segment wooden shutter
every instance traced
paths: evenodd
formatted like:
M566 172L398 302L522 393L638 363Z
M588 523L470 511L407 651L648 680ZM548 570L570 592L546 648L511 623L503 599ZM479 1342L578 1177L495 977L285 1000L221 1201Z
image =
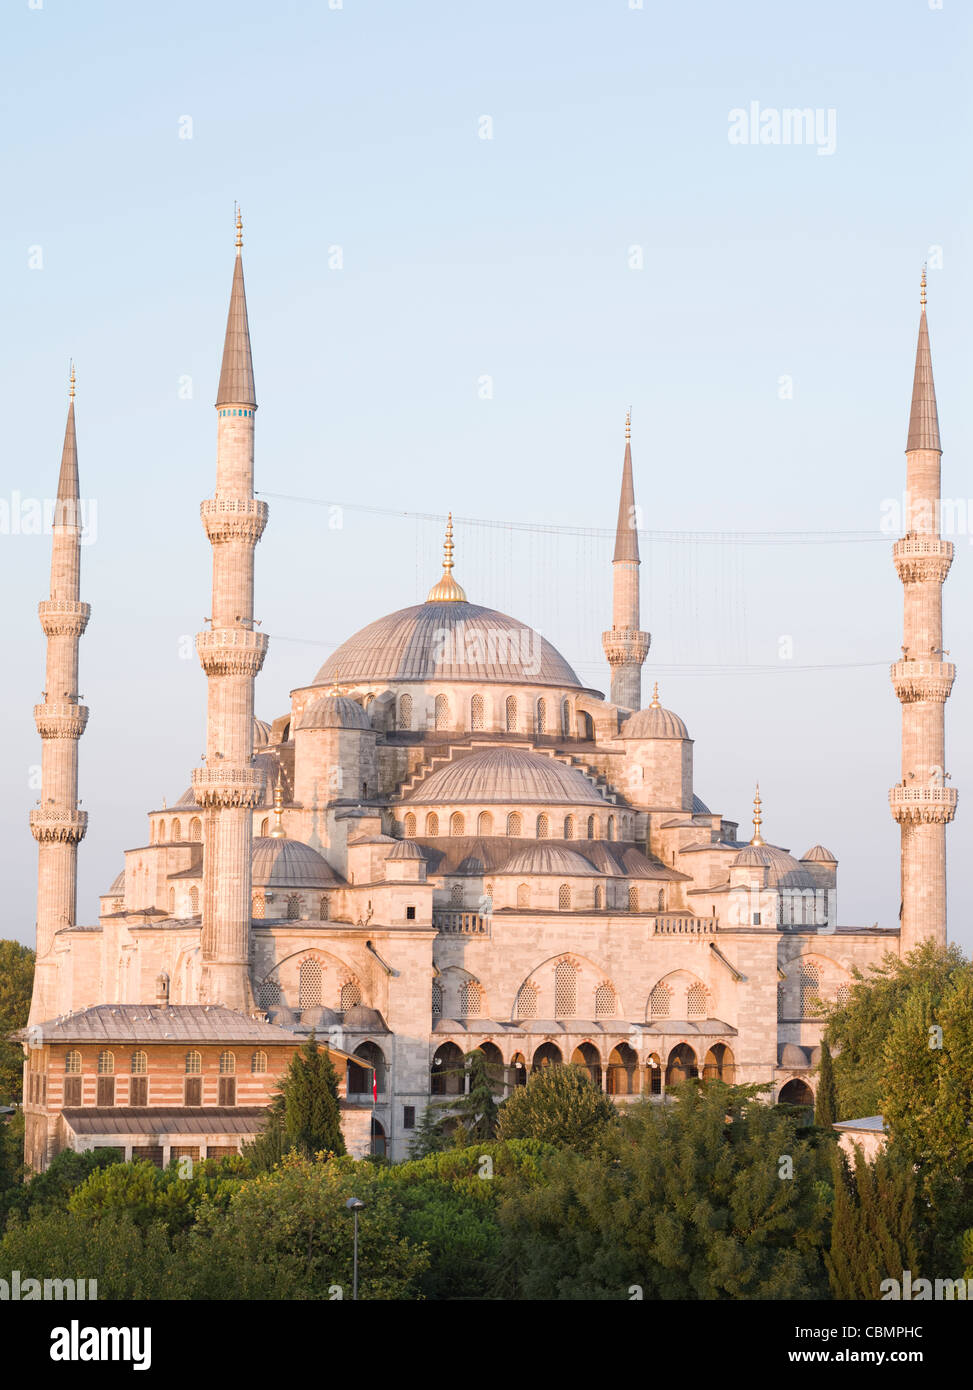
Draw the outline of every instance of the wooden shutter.
M70 1108L80 1107L82 1103L82 1077L78 1075L65 1076L64 1089L64 1108Z
M145 1107L148 1103L148 1076L132 1076L130 1083L130 1105L134 1107Z
M102 1107L112 1107L115 1103L115 1076L98 1076L97 1081L97 1106Z
M199 1076L190 1076L185 1078L185 1106L201 1106L202 1102L202 1078Z
M236 1078L232 1076L220 1076L218 1088L218 1104L222 1107L234 1106L236 1102Z

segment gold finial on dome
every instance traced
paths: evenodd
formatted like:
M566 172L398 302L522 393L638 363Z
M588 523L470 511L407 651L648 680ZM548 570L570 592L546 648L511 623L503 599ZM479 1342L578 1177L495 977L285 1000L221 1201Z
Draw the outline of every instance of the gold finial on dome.
M274 791L273 805L274 811L274 824L270 831L270 838L286 838L282 822L283 792L281 772L279 768Z
M926 273L926 265L924 264L922 269L920 289L920 305L924 308L926 304L926 290L927 286Z
M761 846L766 844L761 835L760 827L762 823L761 804L761 799L759 791L759 781L756 785L754 802L753 819L754 834L749 844L755 846Z
M440 579L429 592L427 602L433 603L452 602L467 602L466 593L453 577L453 539L452 516L450 511L447 520L443 558L443 573Z
M72 401L75 399L76 375L75 370L75 365L72 359L70 366L69 389L69 400Z
M630 441L631 435L631 408L629 408L626 413L625 436L626 441Z
M661 708L661 704L659 698L659 691L658 682L655 682L653 688L653 696L649 708Z
M240 206L235 203L235 220L236 234L235 245L238 250L242 248L242 212Z

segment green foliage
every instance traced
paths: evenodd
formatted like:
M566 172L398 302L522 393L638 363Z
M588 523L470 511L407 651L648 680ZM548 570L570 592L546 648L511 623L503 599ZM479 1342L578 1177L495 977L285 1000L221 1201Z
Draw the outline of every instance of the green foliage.
M814 1117L814 1123L818 1128L831 1132L836 1119L836 1093L832 1057L828 1043L824 1041L821 1048L821 1058L818 1071L818 1078Z
M614 1105L592 1082L586 1070L575 1066L552 1066L535 1071L524 1087L518 1087L500 1106L496 1128L498 1139L534 1138L581 1153L589 1153L618 1122L618 1113Z
M25 1124L23 1112L18 1111L7 1120L0 1120L0 1232L3 1228L3 1217L9 1193L26 1179L28 1172L23 1160Z
M833 1297L841 1300L879 1299L881 1282L888 1278L902 1279L903 1269L911 1270L914 1278L919 1277L919 1250L917 1234L917 1185L913 1164L891 1145L869 1164L858 1147L852 1168L838 1148L833 1153L834 1200L829 1251L824 1255Z
M70 1194L95 1171L120 1162L119 1151L112 1149L100 1149L81 1153L65 1149L55 1157L44 1172L35 1174L24 1183L8 1190L5 1206L6 1214L16 1213L20 1218L65 1212Z
M467 1093L453 1101L444 1103L442 1109L448 1111L457 1122L453 1138L455 1147L464 1147L469 1143L489 1141L495 1135L499 1108L494 1096L494 1080L483 1052L476 1049L465 1055L464 1063L468 1084Z
M438 1106L426 1105L418 1126L414 1130L410 1145L410 1159L420 1159L428 1155L441 1152L448 1147L448 1137L443 1127L441 1110Z
M202 1203L209 1203L224 1211L241 1179L248 1175L248 1166L243 1158L204 1161L193 1165L192 1177L181 1177L177 1160L164 1171L147 1162L117 1164L97 1171L72 1193L68 1201L68 1212L83 1220L98 1221L110 1212L127 1213L135 1224L143 1230L158 1221L171 1236L190 1228Z
M547 1182L513 1195L500 1209L509 1242L510 1265L519 1271L519 1296L530 1299L625 1300L636 1285L647 1299L773 1299L822 1297L826 1289L821 1252L827 1228L829 1188L822 1178L820 1157L793 1117L757 1099L758 1087L731 1087L715 1082L678 1088L678 1103L661 1106L644 1101L631 1107L616 1126L606 1128L598 1151L587 1157L566 1150L549 1163Z
M127 1213L111 1211L99 1222L89 1223L61 1210L43 1211L39 1208L27 1222L14 1215L0 1243L0 1277L9 1280L14 1269L21 1271L21 1278L96 1278L98 1299L179 1299L185 1296L179 1276L173 1269L174 1250L161 1223L142 1228Z
M35 955L33 950L15 940L0 940L0 1105L18 1104L22 1099L22 1085L24 1056L21 1044L7 1041L9 1034L27 1025L33 980Z
M346 1151L340 1123L337 1076L327 1048L320 1048L313 1031L304 1045L294 1055L267 1113L262 1131L252 1145L245 1146L245 1155L255 1170L269 1171L279 1164L287 1153L294 1151L303 1157L312 1158L317 1154L344 1155Z

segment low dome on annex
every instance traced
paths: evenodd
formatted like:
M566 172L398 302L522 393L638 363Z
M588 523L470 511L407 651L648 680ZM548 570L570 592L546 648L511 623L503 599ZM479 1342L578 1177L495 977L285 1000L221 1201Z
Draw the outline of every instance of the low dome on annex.
M253 883L254 887L281 888L322 888L332 886L336 881L336 874L324 857L304 842L291 839L266 836L254 838L252 853Z
M431 773L404 800L409 804L505 803L592 804L606 806L606 800L594 784L583 772L554 758L532 750L506 747L490 747L457 758L449 764Z
M622 724L619 736L624 739L688 739L689 735L687 727L682 719L672 711L662 707L658 698L658 685L656 684L652 701L650 705L632 715Z
M355 700L338 694L330 694L314 700L305 710L297 726L301 730L330 729L371 729L371 724L369 718L362 705Z

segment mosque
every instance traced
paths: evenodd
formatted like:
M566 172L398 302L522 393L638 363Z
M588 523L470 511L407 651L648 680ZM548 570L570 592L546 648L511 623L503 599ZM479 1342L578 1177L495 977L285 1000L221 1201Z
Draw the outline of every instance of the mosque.
M907 490L918 505L893 556L905 593L904 647L891 675L903 711L902 779L889 796L902 839L902 909L896 930L841 924L835 855L811 833L797 854L765 840L758 788L748 829L696 793L692 736L680 716L641 692L651 635L641 628L637 516L630 424L626 423L613 571L613 612L603 637L611 697L584 686L565 657L527 625L468 597L455 572L452 522L447 523L442 568L423 603L394 611L353 634L288 701L263 692L268 721L254 716L254 689L269 643L254 615L254 553L268 520L268 504L254 495L255 390L238 218L231 296L217 397L217 486L200 510L213 557L211 616L195 641L208 686L206 754L183 795L150 811L92 923L76 920L76 855L88 821L78 802L77 748L89 714L77 697L79 644L91 611L81 598L79 488L73 376L57 496L50 596L39 605L48 650L46 689L34 712L43 750L41 798L29 818L39 855L36 977L25 1051L28 1162L41 1169L61 1147L111 1146L155 1161L233 1151L256 1130L274 1082L312 1028L342 1064L342 1117L350 1150L403 1158L426 1107L464 1089L463 1054L483 1051L501 1096L543 1066L577 1063L612 1097L660 1096L686 1076L771 1084L774 1100L812 1101L823 1004L843 998L854 971L927 939L945 942L945 829L957 802L944 770L943 712L955 671L942 652L941 592L954 547L939 536L940 439L923 292L907 454Z

